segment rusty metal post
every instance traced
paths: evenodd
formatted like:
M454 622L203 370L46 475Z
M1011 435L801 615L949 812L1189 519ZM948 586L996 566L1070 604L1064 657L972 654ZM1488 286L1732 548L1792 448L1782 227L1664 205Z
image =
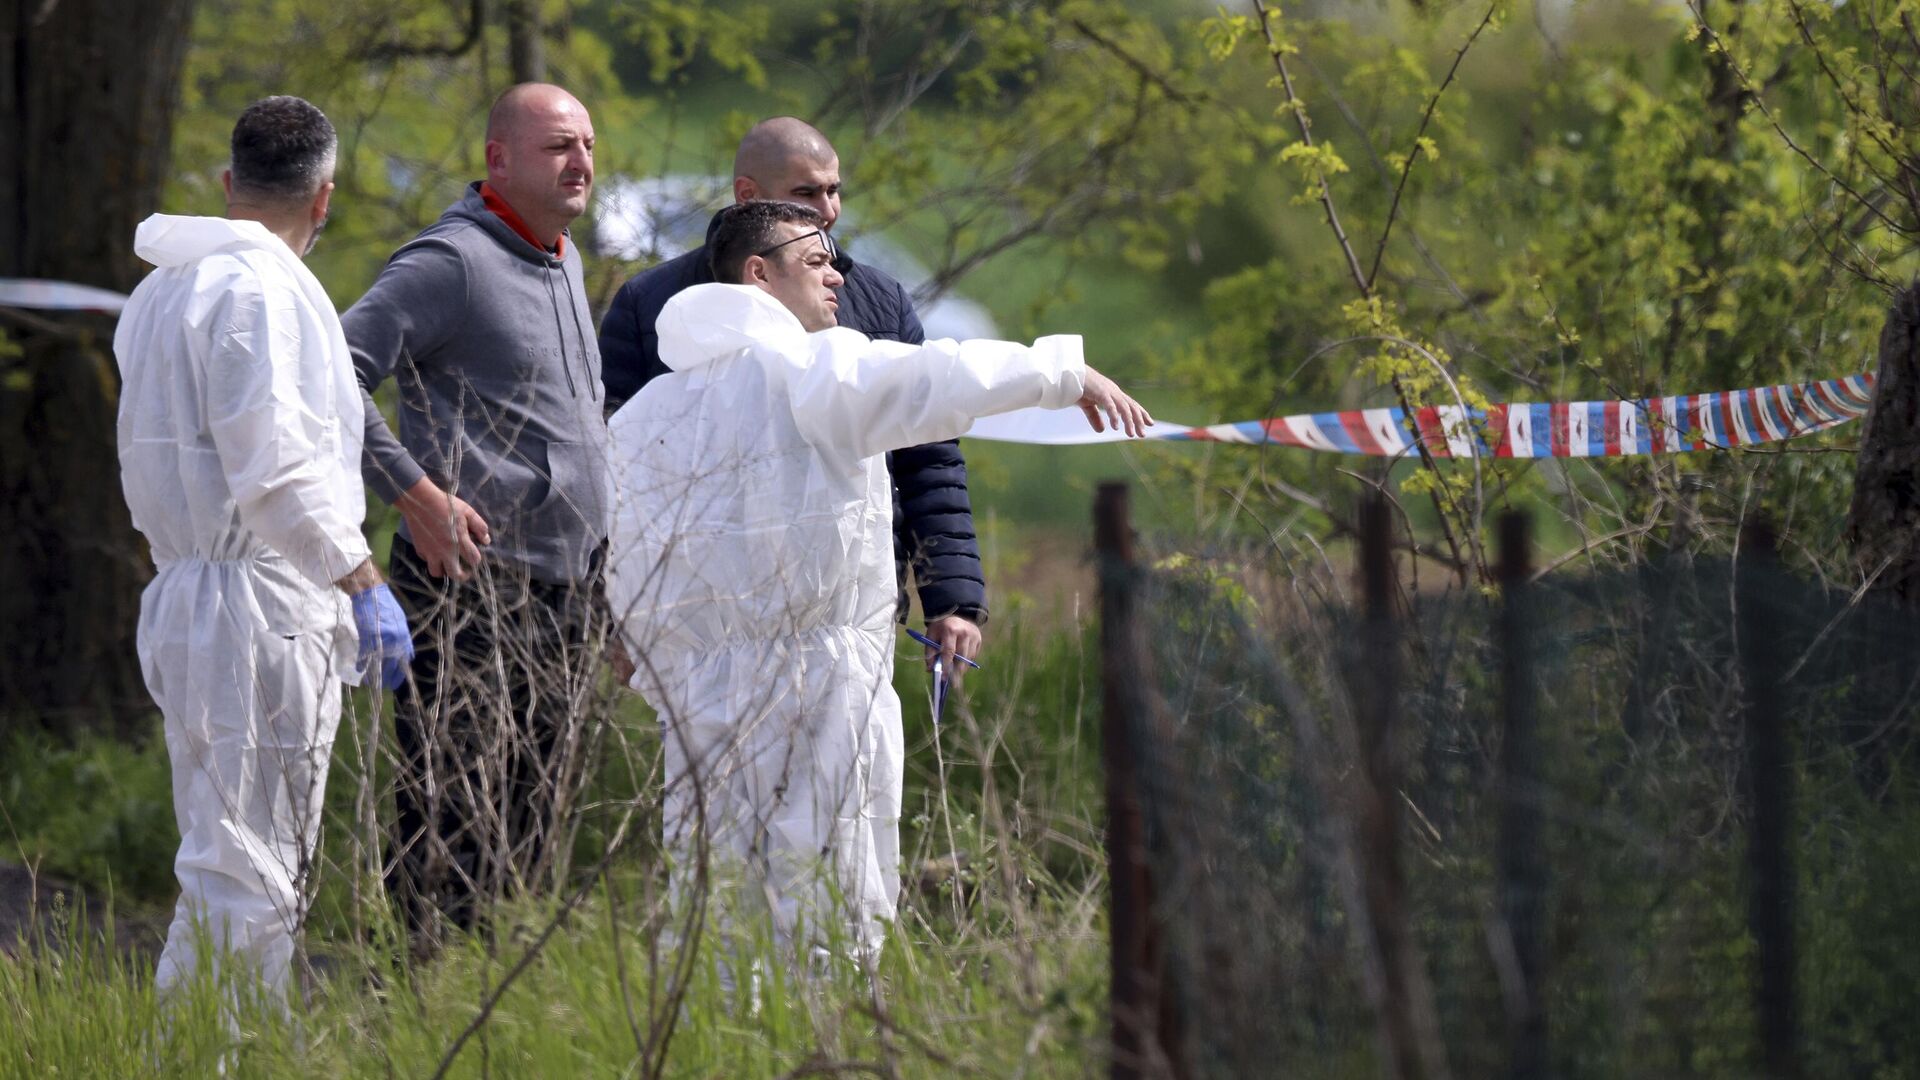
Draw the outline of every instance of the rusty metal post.
M1524 1080L1547 1076L1547 1030L1542 981L1545 963L1544 910L1547 870L1540 826L1542 778L1531 595L1530 519L1523 512L1505 514L1498 523L1500 605L1496 625L1501 677L1502 737L1499 761L1501 800L1497 859L1501 921L1511 942L1513 988L1509 995L1509 1078Z
M1755 1010L1764 1074L1772 1080L1788 1080L1801 1075L1795 988L1796 948L1794 925L1795 878L1790 850L1796 786L1781 701L1780 676L1787 658L1781 649L1778 588L1781 574L1774 531L1769 521L1755 518L1743 528L1742 551L1736 571L1737 622L1746 740L1746 787L1750 800L1751 819L1748 858L1749 919L1756 946Z
M1102 681L1103 685L1102 739L1107 811L1106 841L1110 889L1111 1077L1126 1080L1148 1076L1157 1021L1157 968L1151 910L1151 885L1143 809L1140 801L1137 744L1145 727L1139 681L1140 665L1129 492L1125 483L1101 483L1095 500L1095 525L1100 591Z
M1350 678L1360 769L1357 805L1355 809L1357 847L1368 927L1381 982L1377 1016L1382 1044L1390 1063L1388 1075L1407 1080L1424 1076L1414 1019L1406 962L1409 947L1404 878L1399 858L1400 814L1400 768L1394 731L1399 702L1402 645L1395 610L1397 600L1390 509L1382 497L1372 493L1359 506L1360 571L1363 602L1360 656Z

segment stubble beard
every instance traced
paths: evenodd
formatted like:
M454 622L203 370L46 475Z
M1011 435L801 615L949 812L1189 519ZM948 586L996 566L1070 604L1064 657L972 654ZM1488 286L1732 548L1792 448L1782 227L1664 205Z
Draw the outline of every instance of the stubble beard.
M330 211L322 216L315 222L312 232L301 253L301 258L305 259L314 249L321 234L324 230L330 217Z

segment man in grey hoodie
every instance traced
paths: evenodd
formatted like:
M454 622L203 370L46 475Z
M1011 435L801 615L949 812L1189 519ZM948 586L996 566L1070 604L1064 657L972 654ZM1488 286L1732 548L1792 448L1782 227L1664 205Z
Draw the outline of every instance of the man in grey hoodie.
M490 112L486 137L487 180L475 183L431 226L396 252L366 295L342 319L366 405L366 480L402 517L388 572L418 634L411 684L396 703L397 823L387 874L418 948L434 941L440 916L465 929L475 925L478 902L533 883L549 872L580 761L580 723L605 634L594 604L609 510L600 362L577 249L566 228L587 207L593 176L594 132L585 106L556 85L522 84L504 93ZM398 439L372 403L371 392L390 375L397 377L400 397Z

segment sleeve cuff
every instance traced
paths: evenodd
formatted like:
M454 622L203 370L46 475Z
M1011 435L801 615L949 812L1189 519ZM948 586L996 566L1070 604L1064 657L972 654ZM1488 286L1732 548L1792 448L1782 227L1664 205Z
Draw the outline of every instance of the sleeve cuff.
M989 615L988 610L984 607L962 606L937 614L926 614L925 623L930 626L934 622L940 619L956 615L960 616L978 625L986 625Z
M356 532L348 543L329 545L330 549L325 555L321 572L325 577L325 584L331 587L373 557L371 551L363 535Z
M280 552L299 572L316 586L329 589L371 557L371 551L363 534L356 529L350 533L339 536L324 533L309 544L303 545L304 550L295 552Z
M1040 406L1049 409L1067 408L1077 402L1084 393L1084 374L1083 339L1078 335L1049 335L1036 340L1033 348L1044 353L1057 374L1045 388Z

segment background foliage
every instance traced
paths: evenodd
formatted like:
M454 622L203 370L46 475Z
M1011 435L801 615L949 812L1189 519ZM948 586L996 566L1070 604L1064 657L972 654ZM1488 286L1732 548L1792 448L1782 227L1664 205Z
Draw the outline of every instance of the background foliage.
M1624 398L1821 378L1867 369L1891 291L1913 277L1920 217L1920 117L1912 0L1773 0L1304 3L1297 7L1099 0L527 0L541 17L548 72L593 110L601 190L617 178L725 175L737 136L759 117L790 112L818 122L840 149L853 248L865 233L910 250L929 270L921 299L949 292L983 303L1008 337L1079 331L1093 358L1174 418L1204 422L1393 403ZM1263 540L1290 565L1321 564L1310 588L1338 600L1354 492L1381 485L1397 497L1413 592L1485 587L1484 519L1505 506L1536 510L1558 571L1641 563L1657 551L1725 551L1755 509L1771 512L1796 567L1844 590L1860 583L1840 541L1857 433L1844 429L1773 450L1598 462L1390 463L1231 448L1046 449L968 444L995 612L975 726L942 756L919 726L908 824L918 857L965 850L984 891L965 912L936 885L890 962L907 1007L897 1028L980 1050L966 1062L986 1074L1077 1072L1100 1028L1098 815L1083 624L1091 608L1083 523L1094 477L1131 472L1143 517L1202 549L1216 537ZM231 117L264 93L296 92L325 108L343 136L334 219L310 262L341 308L356 300L395 246L434 218L481 169L481 128L514 44L496 6L455 0L199 0L163 210L216 214ZM151 908L170 899L163 750L16 740L0 773L8 855ZM0 962L0 1003L38 1034L0 1073L60 1060L112 1069L141 1060L153 1016L140 971L88 953L64 968ZM626 1021L592 992L628 937L578 919L502 1022L501 1060L624 1067ZM317 1053L346 1070L378 1067L419 1073L497 971L479 954L449 957L408 1007L343 981L316 1008ZM887 1024L858 1020L853 987L804 997L805 1016L717 1019L676 1063L685 1072L798 1070L824 1056L900 1053ZM1810 931L1821 942L1899 920L1874 898L1902 887L1899 830L1856 841L1842 875L1811 859ZM1739 914L1715 888L1733 875L1722 850L1703 842L1688 948L1739 952ZM1883 1003L1900 982L1850 953L1809 971L1817 993ZM1705 1013L1687 1069L1736 1076L1751 1058L1729 1014ZM578 226L597 308L637 269L595 244L593 215ZM301 1037L261 1018L259 1069L299 1072ZM1875 1030L1891 1071L1912 1067L1904 1042ZM1188 561L1224 589L1241 570ZM1736 1003L1745 989L1715 974L1708 990ZM938 1071L937 1059L907 1053L905 1072ZM1365 1061L1329 1063L1327 1075L1365 1074ZM902 670L902 697L918 701L919 675ZM648 718L626 717L643 754Z

